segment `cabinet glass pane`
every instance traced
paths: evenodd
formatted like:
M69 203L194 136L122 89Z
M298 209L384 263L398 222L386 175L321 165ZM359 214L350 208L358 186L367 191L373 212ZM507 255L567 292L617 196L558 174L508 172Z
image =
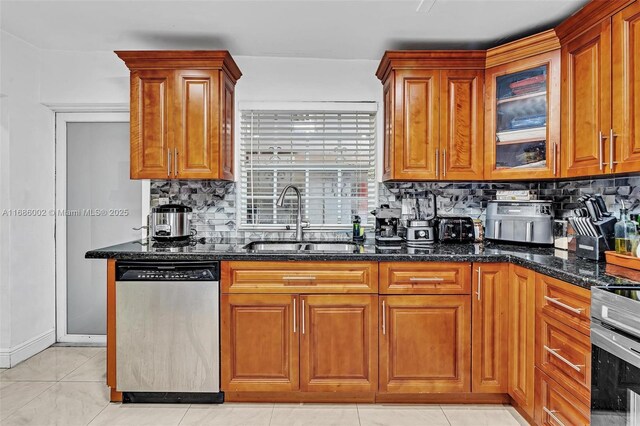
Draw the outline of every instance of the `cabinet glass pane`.
M501 76L496 78L496 158L496 168L547 168L547 119L548 115L547 100L547 65Z

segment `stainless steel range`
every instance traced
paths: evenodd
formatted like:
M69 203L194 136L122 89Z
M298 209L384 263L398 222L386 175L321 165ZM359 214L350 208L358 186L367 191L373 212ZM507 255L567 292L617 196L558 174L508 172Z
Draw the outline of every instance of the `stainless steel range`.
M591 316L592 370L591 403L591 426L640 426L640 284L639 286L603 287L592 288Z

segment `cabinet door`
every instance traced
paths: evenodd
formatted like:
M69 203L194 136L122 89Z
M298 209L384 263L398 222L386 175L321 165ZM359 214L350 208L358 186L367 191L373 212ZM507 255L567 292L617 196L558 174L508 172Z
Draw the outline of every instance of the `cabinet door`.
M485 95L485 147L485 177L489 179L517 179L550 178L559 176L560 112L560 52L556 50L491 68L486 71L487 88Z
M442 70L441 75L440 86L440 145L442 162L441 167L441 178L452 180L482 179L483 175L484 149L483 123L484 111L483 102L484 70Z
M394 83L395 79L393 71L383 85L383 98L384 120L383 153L383 180L393 179L394 151L394 106Z
M297 312L298 296L286 295L234 295L222 294L221 299L221 388L225 391L293 391L299 389L299 345Z
M167 179L173 175L172 164L170 160L173 149L173 144L171 136L172 124L172 106L171 101L174 89L174 72L170 70L135 70L131 72L130 127L130 143L131 147L130 162L130 179Z
M395 117L393 154L394 158L393 173L393 179L400 180L406 179L425 180L432 180L438 178L438 149L439 124L438 115L439 71L435 70L400 70L395 72Z
M308 295L301 297L301 338L300 375L302 391L333 392L374 392L377 388L377 320L378 316L377 295Z
M507 319L508 313L509 265L500 263L493 264L474 263L472 306L472 391L486 393L508 393L508 324Z
M220 172L219 179L233 180L234 176L234 125L235 103L234 99L235 86L232 81L221 73L221 78L223 78L223 85L221 108L220 114L221 122L220 151L220 158L219 160Z
M521 267L510 265L509 302L509 340L508 344L509 360L509 384L508 388L509 394L528 415L532 417L534 406L535 320L535 272Z
M607 163L609 147L606 141L609 135L611 116L611 29L610 20L606 20L561 48L562 49L562 92L563 142L563 171L567 177L596 175L605 172L611 172Z
M579 426L590 426L590 409L589 405L576 398L574 394L566 390L556 382L541 371L536 368L536 391L535 414L535 421L537 425L546 426L568 425ZM611 423L613 426L615 420L611 418Z
M612 51L612 76L613 88L612 107L613 128L609 135L609 145L614 147L614 155L609 157L609 166L612 172L640 172L640 7L640 3L636 2L624 9L613 17Z
M219 179L218 172L220 125L219 118L220 84L218 80L220 72L215 70L178 70L176 76L175 115L175 136L174 163L175 177L185 179L193 178L206 179Z
M457 393L470 391L470 332L471 302L468 295L460 296L380 296L381 312L380 341L380 369L379 374L380 392L399 393L453 392Z

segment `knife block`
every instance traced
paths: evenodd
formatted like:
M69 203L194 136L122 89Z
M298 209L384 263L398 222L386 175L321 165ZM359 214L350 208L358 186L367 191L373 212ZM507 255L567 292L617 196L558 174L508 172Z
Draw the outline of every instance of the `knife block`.
M597 237L582 235L577 235L576 256L578 257L595 261L604 261L605 257L605 253L608 249L608 241L601 235Z

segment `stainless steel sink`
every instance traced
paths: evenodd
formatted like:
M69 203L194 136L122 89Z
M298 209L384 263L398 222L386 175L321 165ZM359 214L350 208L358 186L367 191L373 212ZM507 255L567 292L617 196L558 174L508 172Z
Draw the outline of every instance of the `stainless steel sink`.
M358 251L358 244L351 242L343 242L339 241L329 242L302 242L280 241L255 241L246 245L244 249L253 252L317 252L330 253L352 253Z

